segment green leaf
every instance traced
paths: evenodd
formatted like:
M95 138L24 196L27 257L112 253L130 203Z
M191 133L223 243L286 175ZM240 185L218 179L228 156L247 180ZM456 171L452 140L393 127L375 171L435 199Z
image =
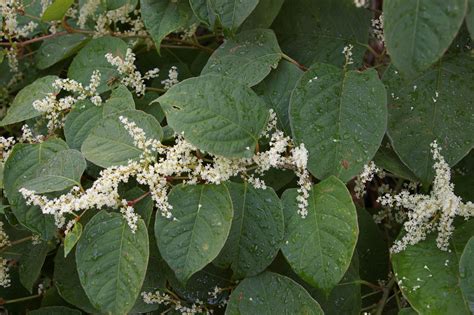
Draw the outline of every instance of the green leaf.
M127 5L129 9L129 12L133 11L133 10L136 6L138 2L138 0L105 0L106 8L106 10L114 10L118 9Z
M200 270L217 257L224 245L231 229L232 219L232 201L227 188L223 185L206 185L186 186L180 185L174 187L168 196L169 202L173 207L172 214L174 219L169 219L157 214L155 224L155 235L158 247L162 256L175 273L178 280L184 284L195 273Z
M339 68L328 64L314 64L301 78L291 96L290 105L290 122L295 140L299 143L304 143L309 152L308 169L316 178L323 179L331 175L335 175L345 182L360 173L364 166L372 159L380 145L386 129L387 120L386 91L375 70L371 69L362 72L354 71L343 71Z
M185 80L174 86L166 93L157 100L164 110L169 126L178 133L184 132L185 139L200 149L211 153L228 157L252 157L259 137L267 122L269 115L264 102L250 89L231 79L210 75Z
M83 143L93 129L105 117L114 113L118 113L123 111L135 109L134 102L132 95L125 86L121 85L114 89L109 99L101 106L97 106L88 101L79 101L76 105L66 117L64 129L65 138L69 146L74 149L80 150Z
M468 30L471 35L471 38L474 42L474 0L468 0L467 4L467 8L466 19L465 19Z
M289 118L289 110L290 96L296 85L296 84L303 74L303 71L294 65L286 61L281 61L276 69L271 72L263 81L253 88L257 94L261 96L266 102L267 107L273 109L277 116L278 127L288 135L291 135L291 130Z
M119 56L124 60L127 48L127 44L122 40L116 37L105 36L91 40L86 46L82 48L73 60L68 70L68 77L77 81L86 86L89 85L91 76L94 70L99 69L101 74L101 82L97 90L100 93L110 90L111 86L109 86L107 82L113 81L120 77L116 67L112 65L106 60L105 56L108 52L115 56Z
M53 88L52 84L59 78L52 75L40 78L24 88L16 95L8 110L7 114L4 119L0 122L0 126L4 126L30 119L41 115L41 113L35 110L32 104L36 100L40 100L46 97L48 93L57 93L57 89Z
M75 256L75 251L72 251L66 258L64 254L64 247L61 246L57 252L54 261L54 283L59 293L64 300L88 313L96 314L99 312L91 304L81 285L76 266Z
M262 81L270 72L272 68L276 68L282 56L276 37L272 30L266 29L257 29L240 33L233 38L227 40L212 54L203 70L200 74L216 74L235 79L241 83L250 87L255 85Z
M193 21L193 11L192 11L188 1L151 0L141 0L141 14L146 27L153 39L159 53L160 49L160 45L163 39L169 34L176 31L190 26Z
M393 148L401 159L423 183L428 184L433 178L434 174L432 156L429 145L436 139L442 150L442 154L451 167L462 159L473 147L472 129L474 131L474 122L472 118L474 114L474 60L469 53L450 56L425 72L420 76L412 80L405 80L392 69L388 69L384 75L384 82L386 82L389 98L388 102L389 106L388 135L392 143Z
M308 210L308 216L304 219L297 213L298 207L296 199L298 194L296 189L286 190L282 197L285 214L286 234L282 251L294 271L306 282L324 291L328 294L335 285L342 279L350 264L357 240L358 232L357 213L350 194L344 183L332 176L313 187L310 192Z
M470 152L461 162L456 164L453 171L453 177L454 191L457 196L461 197L463 201L469 201L474 202L474 152L472 149Z
M35 192L39 194L60 191L72 188L73 186L81 187L80 179L86 168L86 162L82 154L76 150L65 150L58 152L47 161L38 166L38 170L35 178L27 181L22 184L22 187Z
M467 243L464 249L460 258L459 263L460 284L461 290L465 299L468 303L471 312L474 312L474 237L471 237Z
M420 72L426 69L440 58L449 47L451 43L454 39L462 23L466 12L466 0L397 0L395 1L385 1L383 5L384 19L384 33L385 43L392 61L399 70L404 74L411 77Z
M316 62L332 63L341 67L345 62L343 48L349 44L354 45L353 51L354 66L361 66L369 37L370 22L372 15L370 11L356 7L353 0L317 0L291 0L284 3L282 8L272 27L277 35L280 45L285 53L305 65L310 65Z
M280 201L273 189L269 188L265 190L257 190L247 183L236 183L230 182L226 185L229 190L232 200L234 212L232 225L229 236L224 246L219 255L214 262L217 265L223 267L231 267L234 273L234 278L239 279L256 275L264 270L272 262L279 250L284 236L284 224L283 213Z
M47 254L49 250L48 242L44 241L39 244L31 244L28 251L23 255L19 268L20 281L25 288L31 293L33 292L33 287L35 283L38 279L40 275Z
M408 246L404 251L392 255L392 261L393 269L398 280L400 288L414 310L422 314L470 314L469 309L463 298L459 284L459 270L457 254L454 250L448 251L443 251L438 248L436 244L436 234L432 234L428 235L427 239L415 245Z
M35 55L36 63L36 67L42 70L48 68L53 65L73 55L85 45L88 41L89 37L83 34L77 33L73 33L60 36L43 41L40 47Z
M65 237L64 242L64 256L65 258L74 247L79 240L82 234L83 228L81 223L80 222L76 222L73 228L68 233Z
M138 219L138 228L134 234L121 214L117 213L109 213L101 211L87 223L82 236L77 245L76 252L76 262L81 284L94 307L103 313L124 314L131 309L138 295L144 279L149 256L149 249L147 229L142 219Z
M45 162L54 157L57 152L63 151L69 149L63 140L53 139L37 144L17 144L13 149L8 159L5 164L4 175L5 192L15 216L21 224L30 230L41 235L43 239L48 240L54 235L56 228L54 224L53 216L43 214L38 206L27 206L23 197L18 190L28 181L36 177L40 166Z
M119 119L120 116L127 117L129 121L133 121L139 127L143 129L148 139L152 139L161 140L163 133L159 123L153 116L137 110L128 110L107 117L100 121L95 128L93 128L83 143L81 149L86 159L97 165L105 168L110 166L125 165L131 160L138 160L143 151L134 145L133 139L122 123Z
M274 20L278 14L285 0L259 0L257 5L241 26L241 30L247 30L259 28L270 28Z
M294 281L287 277L270 272L265 272L257 276L244 279L232 292L225 314L230 315L273 314L293 314L320 315L324 314L320 306L309 294L304 288Z
M81 311L63 306L49 306L47 307L43 307L35 310L29 311L28 311L27 315L82 315Z
M415 174L403 163L395 152L392 148L389 142L384 140L382 143L373 160L378 167L383 169L401 178L415 182L419 181Z
M61 20L66 13L69 8L71 7L74 2L74 0L54 0L54 2L50 5L47 8L43 14L41 18L42 21L50 21Z
M215 17L225 29L232 33L234 33L237 29L245 20L248 17L258 4L259 0L248 0L244 1L236 0L207 0L208 9Z

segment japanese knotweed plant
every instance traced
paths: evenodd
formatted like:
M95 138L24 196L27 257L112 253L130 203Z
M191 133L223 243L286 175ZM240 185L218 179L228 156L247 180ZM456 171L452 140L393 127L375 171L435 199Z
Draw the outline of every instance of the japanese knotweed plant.
M474 30L474 0L0 0L0 311L9 314L303 314L474 314L474 155L474 56L471 46Z

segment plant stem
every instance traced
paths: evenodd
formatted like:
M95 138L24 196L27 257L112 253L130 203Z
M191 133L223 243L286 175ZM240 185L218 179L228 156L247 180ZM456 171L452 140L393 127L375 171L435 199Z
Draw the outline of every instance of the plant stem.
M37 298L43 296L40 294L36 294L38 295L29 296L15 299L7 300L3 301L3 303L2 305L15 303L29 300Z
M24 242L29 241L32 239L32 236L29 236L12 242L11 241L9 245L4 247L0 249L0 253L5 251L7 249L13 246Z
M383 295L381 299L378 303L377 309L375 315L382 315L382 313L386 304L388 298L392 288L395 283L395 277L392 277L392 278L387 285L383 290Z
M128 201L128 206L134 206L134 205L142 200L147 197L150 193L150 191L147 192L140 196L135 199L134 199L130 201Z
M308 70L308 68L298 62L287 55L283 53L282 54L283 59L284 59L294 64L300 68L301 70L306 71Z

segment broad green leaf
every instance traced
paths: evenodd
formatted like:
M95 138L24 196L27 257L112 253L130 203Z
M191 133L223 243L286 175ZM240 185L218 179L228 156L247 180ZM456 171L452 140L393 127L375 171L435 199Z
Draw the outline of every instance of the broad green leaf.
M114 81L120 77L116 67L106 61L105 54L110 53L123 59L125 58L127 48L127 44L122 40L116 37L103 36L92 40L78 52L68 69L68 77L77 81L86 86L90 83L91 76L94 70L100 70L101 76L101 82L97 90L100 93L110 90L111 87L108 82Z
M86 35L78 33L73 33L60 36L43 41L40 47L35 55L36 61L36 66L40 69L45 69L73 55L87 43L89 38Z
M455 194L461 197L464 202L469 201L474 202L474 152L472 149L469 154L461 160L461 162L456 164L453 170L453 178L454 190Z
M415 174L403 163L395 152L392 148L389 142L384 140L381 145L376 154L373 160L377 167L381 168L401 178L415 182L418 180Z
M105 0L106 9L109 10L114 10L118 9L127 5L129 9L129 12L133 11L133 10L136 6L138 2L138 0Z
M384 75L384 82L386 83L389 97L388 101L389 107L388 132L393 148L401 159L423 183L430 183L434 175L432 156L429 145L436 139L442 150L442 154L451 167L461 160L473 147L472 131L474 127L474 60L469 53L450 56L441 61L418 77L412 80L405 80L392 69L388 69Z
M35 283L38 279L40 275L47 254L49 250L48 242L44 241L39 244L31 244L28 251L23 255L19 268L20 281L25 288L31 293L33 292L33 287Z
M241 30L247 30L259 28L270 28L274 20L278 14L285 0L259 0L257 5L241 26Z
M466 19L465 19L468 30L471 35L471 39L474 40L474 0L468 0L467 7Z
M190 6L196 18L207 26L213 26L215 18L214 14L210 10L209 4L210 4L209 0L189 0Z
M61 20L66 13L69 8L71 7L74 2L74 0L54 0L54 2L47 7L41 18L42 21L50 21Z
M73 227L66 235L64 239L64 256L65 258L74 247L79 240L82 234L83 228L81 223L80 222L76 222Z
M324 291L328 294L333 287L342 279L350 264L357 240L358 232L357 213L350 194L344 184L338 179L332 176L313 187L310 192L307 218L303 218L297 213L298 207L296 199L298 195L296 188L285 191L282 198L285 215L286 232L285 241L282 247L282 251L294 271L306 282Z
M64 129L65 138L69 146L74 149L80 150L84 141L96 125L105 117L111 114L123 111L135 109L134 102L132 95L125 86L120 85L115 89L113 90L109 99L101 106L97 106L88 101L79 101L76 105L66 117Z
M407 308L403 308L399 310L398 315L418 315L418 312L417 312L411 308L409 307L405 307Z
M178 133L184 132L185 139L200 149L211 153L228 157L252 157L259 137L267 122L269 115L264 102L250 89L233 80L217 76L209 75L200 77L188 79L174 86L166 93L157 100L165 112L169 126Z
M82 312L76 309L72 309L64 306L50 306L46 307L42 307L38 309L30 311L26 314L31 315L80 315L83 313Z
M471 237L467 243L464 249L460 258L459 264L460 284L461 290L469 306L471 312L474 312L474 237Z
M279 250L284 236L284 219L280 201L273 189L269 188L265 190L257 190L247 183L236 183L230 182L226 185L229 190L232 200L234 212L232 225L229 236L223 248L214 263L219 266L232 268L234 274L234 278L243 278L256 275L264 270L272 262Z
M4 162L0 163L0 189L3 189L4 187L3 182L3 178L4 174L3 176L4 170L4 163L2 163Z
M255 277L247 278L240 282L236 289L233 290L225 313L227 315L242 315L265 314L293 314L320 315L324 314L319 304L310 295L304 288L290 278L271 272L265 272Z
M345 64L345 58L342 52L344 47L350 44L354 46L353 51L354 66L361 66L369 37L370 22L372 15L368 10L361 9L356 7L353 0L317 0L293 0L285 2L272 27L277 35L280 45L285 53L294 59L305 65L310 65L316 62L322 62L334 64L340 66Z
M63 151L69 149L63 140L53 139L37 144L17 144L13 149L8 159L5 164L4 175L5 192L15 216L21 224L30 230L41 235L43 239L48 240L53 236L56 229L54 222L53 216L43 214L39 207L26 205L25 200L18 190L28 181L36 177L41 164L54 157L57 152Z
M143 151L134 145L133 139L120 120L120 116L126 117L130 122L134 122L138 127L143 129L147 138L152 139L161 140L163 134L159 123L153 116L137 110L129 110L108 116L98 123L91 131L83 143L81 149L86 159L97 165L105 168L110 166L125 165L131 160L138 160Z
M232 222L232 201L227 188L223 185L207 185L185 186L180 185L173 188L168 197L170 203L173 207L172 211L173 219L169 219L157 214L155 224L155 235L158 247L163 258L174 271L178 280L184 284L195 273L203 268L217 256L223 247L229 234Z
M464 300L459 285L459 268L457 255L454 250L448 251L442 251L436 245L436 234L432 234L428 235L427 239L415 245L408 246L404 251L392 255L392 261L393 269L398 280L400 288L412 307L420 314L431 314L435 315L448 314L455 314L459 315L470 314L467 304Z
M201 74L213 74L220 75L234 79L250 87L255 85L262 81L270 72L272 68L276 68L282 56L281 51L276 38L272 30L266 29L257 29L240 33L231 39L227 39L211 56L208 61Z
M386 93L385 88L374 69L370 69L362 72L354 71L343 71L339 68L331 65L318 63L312 66L301 78L291 96L289 114L294 138L299 143L303 143L309 152L308 168L311 173L318 178L323 179L331 175L335 175L345 182L360 173L364 166L372 159L380 145L386 129L387 121Z
M72 251L66 258L64 252L64 247L61 246L57 252L54 261L54 283L59 293L64 300L88 313L96 314L99 312L91 304L81 285L76 266L75 255L75 251Z
M303 74L303 71L291 63L285 61L281 61L276 69L271 72L263 81L253 88L257 94L261 96L266 102L267 107L272 108L276 113L278 121L278 127L288 135L291 135L291 130L288 111L289 111L290 96L298 81Z
M149 244L146 226L142 219L137 221L138 228L134 234L123 216L118 213L109 213L100 210L86 225L82 236L77 245L76 252L76 262L81 284L94 307L103 313L120 314L126 314L132 307L139 293L145 276L149 255Z
M411 77L426 69L440 58L449 47L451 43L454 39L462 23L466 12L466 0L393 0L383 2L384 22L384 33L385 43L392 61L399 70L404 74Z
M80 179L86 168L86 162L82 154L76 150L64 150L57 153L45 162L38 166L38 170L34 178L23 183L22 187L35 192L39 194L60 191L72 188L73 186L81 187Z
M21 90L15 97L9 108L6 116L0 123L1 127L29 119L42 115L32 105L35 100L40 100L46 97L48 93L57 93L57 89L53 88L53 84L59 77L51 75L40 78L35 81Z
M141 0L141 14L146 27L153 39L159 53L160 49L160 45L163 39L169 34L178 30L182 30L189 26L193 21L193 11L192 11L188 1L153 0Z
M248 0L244 1L236 0L207 0L208 8L223 27L227 30L232 33L236 31L239 26L240 26L256 7L259 1L257 0Z

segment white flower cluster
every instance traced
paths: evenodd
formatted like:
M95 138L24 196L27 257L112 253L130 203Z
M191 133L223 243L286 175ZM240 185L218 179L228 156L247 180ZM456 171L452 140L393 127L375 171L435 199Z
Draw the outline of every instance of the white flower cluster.
M384 41L384 18L383 13L376 19L372 19L371 24L372 22L372 31L375 37L376 38L381 42L383 43Z
M402 207L408 210L408 219L404 224L404 229L406 233L400 240L397 240L391 249L392 252L399 252L405 249L409 245L413 245L425 239L428 233L438 230L437 245L441 250L448 250L449 240L454 228L453 221L456 216L461 216L467 218L474 216L474 204L471 202L463 203L460 197L454 194L454 186L451 182L451 170L443 157L440 153L440 149L436 141L431 144L434 163L435 176L432 189L430 195L416 194L411 194L407 189L394 196L387 194L377 199L383 206L396 207Z
M120 8L108 11L96 17L95 33L94 36L98 37L110 34L130 37L145 38L148 46L150 41L153 46L153 43L148 39L144 24L140 16L139 10L131 10L128 3ZM122 31L112 30L111 26L116 26L117 24L126 25L126 30Z
M353 52L352 54L353 45L351 44L347 44L349 45L345 46L342 52L344 54L346 62L346 65L349 65L354 63L353 58Z
M14 145L16 141L15 141L14 137L10 137L6 138L2 136L1 138L0 136L0 163L2 163L6 161L11 151L11 150Z
M143 301L147 304L153 304L168 305L178 312L179 312L183 315L206 314L213 314L213 309L207 309L202 301L196 300L190 307L183 305L181 301L175 298L168 294L157 291L155 292L142 292L141 294Z
M99 7L101 3L101 0L86 0L80 9L79 14L78 20L78 24L80 28L85 28L87 22L89 17L94 17L96 12Z
M167 90L178 83L179 83L178 78L178 73L177 68L176 66L172 66L169 71L168 75L168 79L162 80L161 83L164 84L164 88Z
M42 135L34 135L33 132L27 124L26 124L22 126L21 131L22 129L22 134L20 138L20 141L24 143L40 143L44 141L44 136Z
M125 117L119 117L122 123L133 139L135 145L144 151L138 161L129 161L128 165L110 167L102 171L98 179L85 191L78 187L73 188L70 192L53 199L49 199L45 196L40 195L21 187L20 192L29 204L39 206L44 214L50 214L54 215L57 227L63 227L66 222L66 215L89 209L99 209L103 207L120 208L132 230L136 229L137 216L133 210L133 205L120 198L118 191L119 184L128 182L131 177L135 177L138 183L149 187L149 193L162 215L168 218L172 218L172 207L168 201L169 181L176 179L183 180L184 184L192 185L200 182L218 184L238 175L254 184L259 183L256 188L265 188L264 181L246 173L252 169L256 169L255 173L261 175L271 167L294 170L299 178L298 200L299 208L298 213L304 218L307 214L308 198L311 187L311 179L306 168L308 153L303 144L297 147L293 145L288 137L284 137L283 133L277 129L271 136L270 147L268 151L256 153L253 158L233 159L210 155L213 160L205 161L196 154L198 150L181 136L177 136L173 146L164 146L159 141L152 139L147 139L144 131ZM276 126L276 118L270 121L269 126ZM288 155L288 148L292 148Z
M131 88L135 89L136 94L139 96L145 94L146 87L144 81L158 76L159 70L160 69L156 68L150 70L143 75L137 70L134 64L135 60L135 55L129 47L126 52L125 59L123 59L119 56L114 57L111 53L107 53L105 56L108 62L112 65L116 67L121 76L121 83Z
M371 0L354 0L354 4L357 8L366 7L369 5L370 1Z
M383 177L383 171L377 167L373 161L370 161L369 163L365 165L361 174L359 174L355 180L354 192L357 198L360 199L365 195L366 191L365 190L365 184L373 180L374 176L378 173L379 177Z
M35 100L32 105L39 112L45 115L45 117L48 121L47 127L50 132L63 126L65 117L64 112L69 109L80 100L83 100L89 98L91 102L98 106L101 105L102 101L96 90L100 84L101 78L101 73L96 69L91 76L89 85L85 87L80 83L71 79L58 79L53 83L53 87L59 91L56 93L48 93L45 98L39 100ZM58 96L61 91L66 91L75 94L75 96L70 95L57 99Z
M0 286L4 287L5 288L10 286L10 281L11 283L10 277L8 271L9 271L8 260L2 257L0 257ZM5 232L3 228L4 223L0 221L0 248L3 248L11 245L8 235Z

